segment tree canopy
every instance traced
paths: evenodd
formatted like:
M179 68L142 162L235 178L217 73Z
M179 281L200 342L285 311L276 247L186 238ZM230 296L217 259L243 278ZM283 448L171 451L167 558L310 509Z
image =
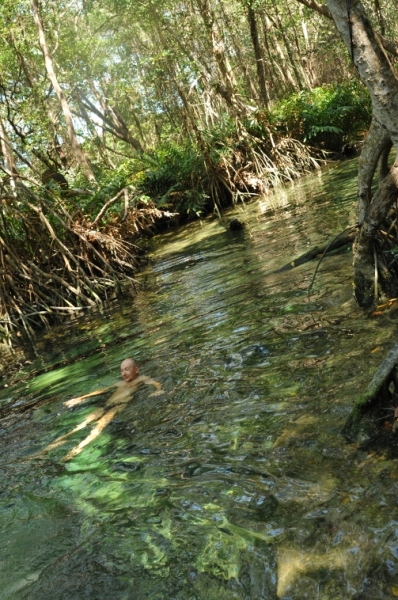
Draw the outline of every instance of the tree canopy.
M179 140L194 136L196 127L203 137L208 129L226 127L228 118L260 121L259 113L292 92L307 90L326 83L342 81L354 75L332 23L294 1L284 2L225 1L213 3L203 0L185 3L123 0L96 1L41 2L37 0L16 2L5 0L0 13L2 31L1 68L2 119L17 164L37 175L50 166L69 167L73 176L78 166L89 181L94 173L97 180L104 167L115 168L123 157L136 157L167 140Z

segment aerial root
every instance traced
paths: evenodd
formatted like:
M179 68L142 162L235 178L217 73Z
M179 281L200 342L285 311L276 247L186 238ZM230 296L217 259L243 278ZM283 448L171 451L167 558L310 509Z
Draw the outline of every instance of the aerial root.
M380 365L366 390L358 397L342 431L343 435L352 440L356 438L359 432L361 421L366 414L376 411L382 406L386 404L390 404L392 409L395 408L398 401L398 378L397 374L398 354L398 342L397 342Z
M302 175L320 167L320 164L325 163L325 156L321 151L305 146L298 141L288 137L281 137L270 132L268 136L260 138L241 127L244 137L233 147L224 146L224 152L217 165L211 164L206 166L214 181L211 185L210 193L215 204L216 212L220 210L222 203L223 189L231 196L233 201L267 193L269 189L284 183L293 181Z
M15 197L8 194L6 185L0 186L0 201L3 205L0 215L0 339L11 347L15 335L33 340L35 332L38 328L49 325L62 315L76 315L85 309L99 305L128 286L130 290L135 284L134 274L138 263L136 246L122 238L121 227L131 237L166 214L150 205L141 210L135 207L126 214L128 206L124 189L116 195L124 200L124 223L114 223L100 230L96 227L104 216L111 203L107 202L92 224L81 217L77 218L69 213L61 197L17 180Z

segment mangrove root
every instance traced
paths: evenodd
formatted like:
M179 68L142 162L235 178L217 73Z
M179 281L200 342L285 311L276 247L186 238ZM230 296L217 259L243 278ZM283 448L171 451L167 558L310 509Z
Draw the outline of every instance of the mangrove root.
M396 367L398 363L398 342L397 342L380 365L372 379L367 389L358 397L350 414L343 428L342 433L344 436L352 440L356 438L359 432L361 421L365 414L375 411L385 406L387 401L391 404L396 402L398 391L398 380Z
M73 315L86 308L98 306L104 301L116 295L134 289L135 282L133 277L137 267L137 249L133 241L140 231L148 228L158 220L172 215L150 204L141 209L135 205L127 214L129 196L128 191L124 189L106 203L92 222L79 210L77 215L70 211L75 206L65 201L65 197L30 180L26 182L16 178L15 188L10 190L7 182L0 180L0 332L0 341L11 346L16 337L33 339L35 330L49 325L65 315ZM110 206L124 196L124 221L108 219L108 223L99 230L98 226Z

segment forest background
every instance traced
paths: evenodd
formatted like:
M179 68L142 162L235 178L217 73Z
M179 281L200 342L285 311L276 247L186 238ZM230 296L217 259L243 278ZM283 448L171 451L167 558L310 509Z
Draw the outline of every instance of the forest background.
M139 264L140 238L153 227L187 220L265 192L278 183L290 181L362 143L372 119L372 100L353 63L353 53L342 40L327 7L312 0L193 0L185 2L146 0L3 0L0 9L1 44L0 49L0 333L2 344L10 345L20 339L33 338L36 329L97 304L134 285L134 274ZM388 52L392 70L398 53L392 40L398 36L398 2L389 0L387 19L379 0L367 0L363 9Z

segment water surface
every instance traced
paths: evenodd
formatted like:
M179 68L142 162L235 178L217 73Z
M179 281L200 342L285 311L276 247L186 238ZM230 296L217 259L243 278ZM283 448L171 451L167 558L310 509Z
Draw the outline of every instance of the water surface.
M274 273L276 269L355 222L354 185L355 163L315 174L290 188L231 212L246 222L244 233L232 234L223 222L210 218L153 240L148 266L140 276L140 292L102 310L41 336L36 355L0 392L1 475L3 483L0 496L0 599L118 599L151 600L380 599L398 596L398 569L397 462L386 453L369 451L345 441L339 433L359 390L365 387L397 334L394 314L365 319L352 299L350 252L324 259L309 299L306 292L316 264L312 262L288 272ZM51 452L40 454L48 444L73 429L106 401L107 394L92 398L72 410L65 407L63 401L113 383L119 376L119 363L125 356L135 356L141 365L141 372L160 380L166 393L150 397L151 388L143 387L128 406L76 458L62 463L65 454L88 435L92 426L76 432Z

